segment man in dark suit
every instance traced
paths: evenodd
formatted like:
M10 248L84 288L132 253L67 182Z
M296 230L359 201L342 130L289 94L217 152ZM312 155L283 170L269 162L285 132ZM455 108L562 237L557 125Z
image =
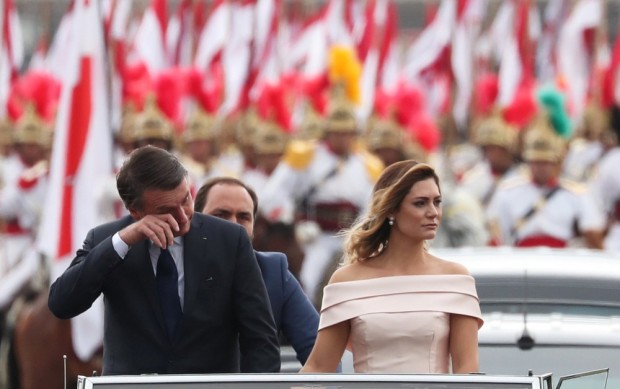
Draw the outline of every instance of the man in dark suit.
M245 229L210 216L195 213L186 171L174 155L161 149L146 145L132 152L117 176L117 189L131 216L95 228L89 232L83 245L67 270L51 285L48 306L58 318L68 319L86 311L100 294L104 294L105 322L103 374L187 374L242 372L279 372L280 362L277 335L265 287Z
M277 329L284 334L293 347L300 363L305 364L315 342L319 321L318 313L302 289L298 282L288 269L287 257L283 254L275 252L263 252L255 251L256 256L268 294ZM239 224L245 228L249 236L253 237L254 220L258 205L256 193L241 181L231 177L219 177L210 180L201 187L196 196L196 210L214 216Z

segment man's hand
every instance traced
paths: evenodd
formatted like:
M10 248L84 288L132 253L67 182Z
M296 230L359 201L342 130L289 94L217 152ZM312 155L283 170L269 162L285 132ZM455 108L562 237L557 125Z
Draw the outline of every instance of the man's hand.
M179 226L177 222L171 214L162 214L160 215L147 215L136 222L130 225L119 232L119 236L127 245L131 246L146 239L152 240L153 244L161 248L165 249L173 244L174 232L179 231Z

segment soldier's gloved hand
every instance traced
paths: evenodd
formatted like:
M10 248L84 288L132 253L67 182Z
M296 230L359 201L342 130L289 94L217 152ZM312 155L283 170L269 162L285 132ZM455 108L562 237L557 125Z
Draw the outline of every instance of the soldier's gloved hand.
M295 234L297 241L301 244L307 244L311 243L318 238L321 232L319 225L313 221L299 221L295 227Z

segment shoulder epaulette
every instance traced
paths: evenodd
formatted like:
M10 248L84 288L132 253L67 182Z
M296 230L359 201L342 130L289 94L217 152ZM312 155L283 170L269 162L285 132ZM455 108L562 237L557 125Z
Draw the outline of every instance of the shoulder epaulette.
M363 159L366 170L368 174L372 181L372 182L376 182L381 174L385 167L383 161L379 157L366 150L362 150L364 151L360 151L360 154Z
M582 194L586 192L588 188L586 184L571 180L567 179L560 179L559 182L561 187L569 191L570 192L577 194Z
M293 140L288 145L282 160L294 169L298 170L306 168L310 163L314 156L316 148L316 142L314 141Z
M582 149L586 147L587 143L585 139L580 137L578 138L574 138L574 139L570 141L569 147L575 149Z
M195 174L204 174L206 169L204 165L200 164L190 157L186 155L182 155L180 159L181 163L186 167L186 169Z
M498 189L505 190L510 189L521 186L527 184L531 182L530 177L527 175L518 175L516 176L510 177L503 180L499 183L498 188Z

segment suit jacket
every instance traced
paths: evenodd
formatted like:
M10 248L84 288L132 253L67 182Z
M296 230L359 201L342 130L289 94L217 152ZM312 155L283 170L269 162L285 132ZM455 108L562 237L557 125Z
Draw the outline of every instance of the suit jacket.
M172 339L168 338L156 290L155 278L148 250L150 244L147 240L130 248L123 260L114 250L111 237L134 221L130 216L95 228L89 232L83 245L67 270L51 286L48 304L52 312L60 318L67 319L86 311L100 294L104 294L105 320L103 374L142 374L146 373L193 374L239 372L279 372L280 358L277 335L265 287L246 232L242 227L207 215L194 213L189 232L183 236L185 285L183 315L176 337ZM239 363L239 349L242 355Z
M261 252L255 251L256 256L267 290L277 329L283 333L296 351L297 358L301 364L305 363L314 345L316 339L319 321L319 316L316 310L302 289L299 283L288 269L288 263L285 255L277 252Z

